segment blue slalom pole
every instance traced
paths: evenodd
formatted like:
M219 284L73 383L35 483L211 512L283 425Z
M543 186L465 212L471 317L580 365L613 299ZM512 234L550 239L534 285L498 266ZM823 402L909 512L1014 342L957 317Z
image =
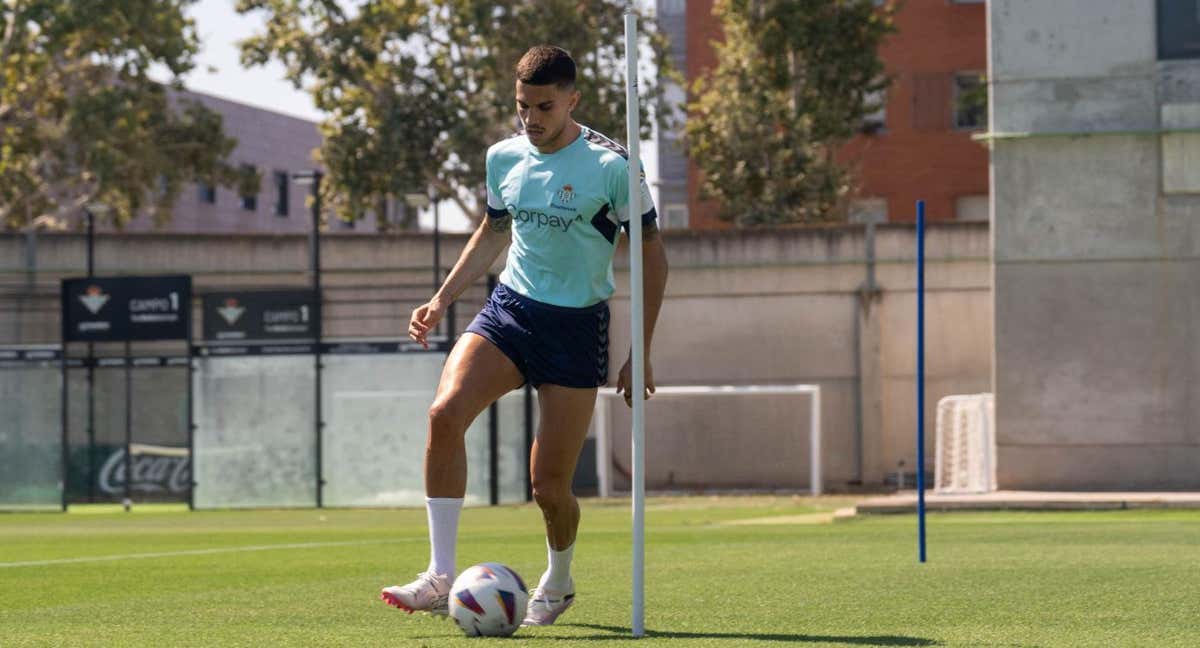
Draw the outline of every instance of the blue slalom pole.
M916 204L917 214L917 357L917 450L917 495L919 562L926 563L925 487L925 407L925 342L924 338L925 324L925 284L924 280L925 260L925 202L919 199Z

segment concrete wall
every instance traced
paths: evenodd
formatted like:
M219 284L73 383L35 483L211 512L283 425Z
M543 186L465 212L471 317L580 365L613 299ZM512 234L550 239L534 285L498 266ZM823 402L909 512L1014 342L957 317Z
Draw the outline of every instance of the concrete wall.
M915 466L914 236L910 226L882 226L875 232L876 291L866 290L868 243L863 226L837 228L671 232L664 235L672 267L667 296L651 355L658 385L818 383L823 392L824 472L830 489L846 488L853 483L881 484L899 469L911 474ZM655 487L808 487L807 398L788 397L653 399L649 408L648 483ZM943 395L987 390L992 342L987 229L985 224L949 224L933 227L928 236L929 390L927 418L932 426L936 400ZM329 335L400 337L412 307L430 294L430 237L416 234L391 236L331 235L323 239L326 299L346 301L326 308ZM136 234L105 234L97 242L97 273L191 272L197 294L223 287L305 285L306 237ZM82 236L43 235L37 240L36 275L21 272L28 249L22 236L0 236L3 293L0 297L0 343L58 342L57 281L63 274L82 275L85 250ZM612 300L612 381L628 350L627 266L623 248L617 257L619 291ZM610 408L619 433L614 448L618 464L628 465L628 444L623 405ZM476 310L484 291L476 289L460 307L459 329ZM441 258L454 260L466 241L464 236L446 236Z
M1200 309L1199 224L1200 194L1164 190L1164 174L1186 173L1200 146L1193 136L1175 131L1199 126L1195 80L1200 73L1200 61L1157 62L1155 3L1138 0L994 0L989 2L992 156L996 360L995 373L1000 487L1005 488L1133 489L1200 487L1199 370L1195 325Z

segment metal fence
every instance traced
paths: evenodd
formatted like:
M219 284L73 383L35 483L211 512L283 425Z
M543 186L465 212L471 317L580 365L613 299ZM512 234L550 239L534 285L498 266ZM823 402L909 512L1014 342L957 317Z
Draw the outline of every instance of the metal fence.
M64 509L73 503L181 501L198 508L420 505L423 501L422 471L428 410L448 351L463 323L461 313L473 314L486 298L490 286L481 282L463 295L440 327L428 352L401 338L411 310L430 296L429 267L320 268L264 272L212 271L193 273L192 338L185 342L61 343L60 279L86 273L51 269L0 272L0 307L17 317L16 338L0 342L0 509ZM526 501L529 496L527 460L534 422L528 389L508 395L476 421L466 435L471 468L467 502L479 504ZM316 338L230 344L210 340L201 326L204 296L221 291L295 290L316 287L320 325Z

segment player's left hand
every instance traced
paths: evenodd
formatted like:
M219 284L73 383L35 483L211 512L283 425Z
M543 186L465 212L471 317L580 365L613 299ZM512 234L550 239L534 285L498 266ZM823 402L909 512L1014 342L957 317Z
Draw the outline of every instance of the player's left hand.
M632 358L629 357L619 373L616 389L618 393L623 393L625 402L628 407L632 407L632 390L633 386L632 373ZM645 361L645 389L644 398L648 400L655 391L655 387L651 363L648 356Z

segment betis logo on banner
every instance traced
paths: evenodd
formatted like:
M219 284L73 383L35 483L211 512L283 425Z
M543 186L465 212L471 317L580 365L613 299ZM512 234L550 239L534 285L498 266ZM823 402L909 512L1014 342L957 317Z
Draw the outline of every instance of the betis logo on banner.
M80 296L79 299L90 312L94 315L98 314L100 310L110 299L109 295L105 294L100 286L92 285L86 289L85 294Z
M93 277L62 279L60 299L62 322L62 339L67 342L185 340L189 338L191 311L191 277L184 275L161 276Z
M218 313L230 327L234 326L245 312L245 308L241 306L236 298L226 298L222 306L216 310Z
M315 294L310 290L294 290L290 291L246 291L210 293L203 297L203 336L205 340L215 342L230 342L310 339L316 337L316 323L320 313Z

